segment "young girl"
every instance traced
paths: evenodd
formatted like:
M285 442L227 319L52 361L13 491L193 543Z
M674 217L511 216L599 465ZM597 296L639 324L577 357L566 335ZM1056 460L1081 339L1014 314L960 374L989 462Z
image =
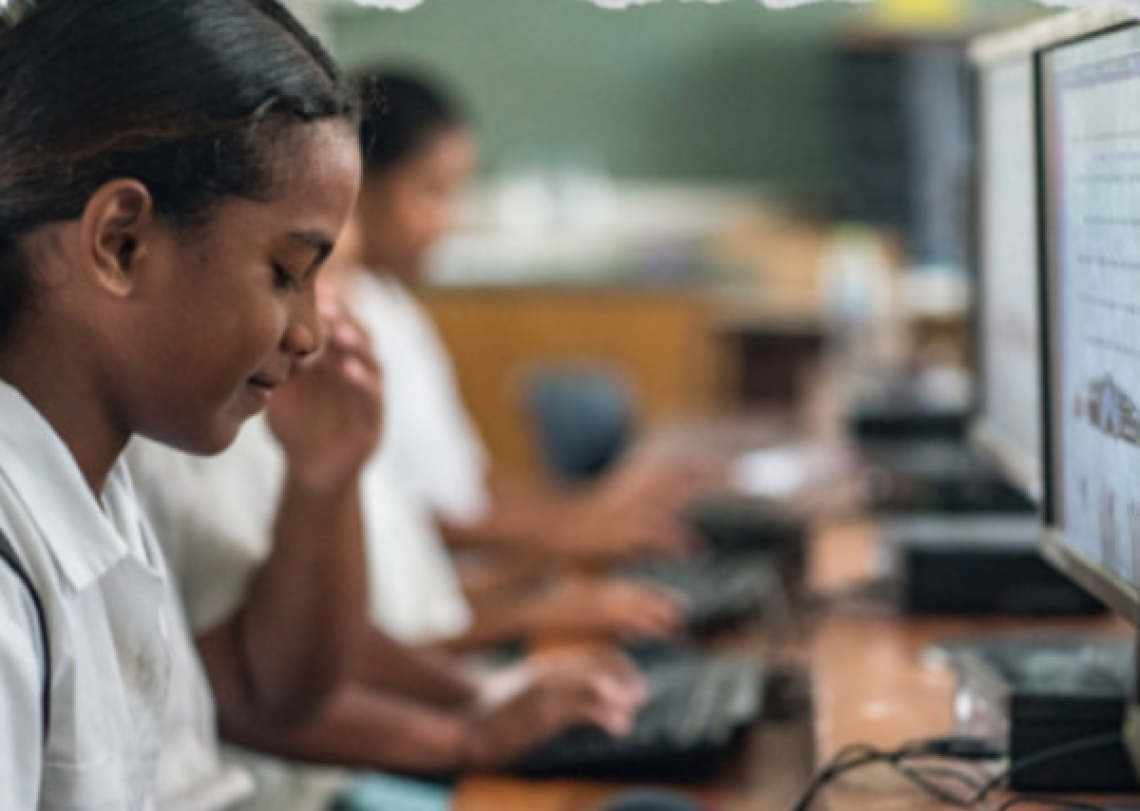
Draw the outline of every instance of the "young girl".
M422 503L452 545L483 547L510 556L561 562L602 561L675 551L685 543L685 531L679 516L684 489L674 470L627 463L597 485L577 490L555 489L530 480L509 479L489 468L483 446L463 406L450 359L429 318L407 289L418 282L429 251L451 230L457 198L475 163L475 140L459 108L441 92L417 77L389 70L367 77L372 88L360 129L365 174L356 214L361 231L361 269L354 275L349 300L370 337L386 378L386 421L379 463ZM681 610L672 596L637 584L609 582L598 584L569 583L543 594L539 600L489 599L460 645L476 645L515 635L597 633L628 637L663 636L678 631Z
M483 446L465 411L449 357L430 320L407 290L419 282L429 251L451 230L458 197L477 159L475 139L458 106L424 80L393 70L368 77L374 95L363 116L361 138L365 173L357 212L361 226L363 271L351 301L369 334L391 387L382 452L384 463L428 504L452 541L549 554L568 559L609 559L678 551L687 538L678 518L679 498L686 490L675 471L627 464L594 488L561 492L531 481L508 480L488 466Z
M640 681L621 657L594 653L572 654L497 671L473 669L458 660L400 642L439 636L466 623L466 608L459 593L440 586L451 573L444 551L430 535L432 523L374 463L359 471L363 518L371 543L368 569L374 570L373 617L380 627L366 629L361 638L355 673L311 720L284 730L250 717L239 702L219 701L219 727L230 740L256 750L306 761L387 770L438 771L501 766L562 729L584 723L600 724L618 733L627 728L643 696ZM328 527L299 522L294 497L285 491L290 481L306 476L312 460L295 454L296 437L279 432L281 410L291 399L277 397L264 418L251 420L227 452L207 459L191 457L151 442L134 442L128 454L139 495L178 582L188 622L209 663L211 641L237 617L257 611L266 594L258 587L270 571L294 571L289 593L299 606L333 598L343 585L298 569L292 562L327 543ZM336 781L248 753L240 761L257 773L256 808L325 807ZM346 229L322 276L334 276L343 251L350 246L352 229ZM166 765L178 762L164 754L160 767L160 787L167 786ZM308 368L288 382L283 395L311 376ZM357 446L364 458L372 455L376 438ZM319 442L322 447L337 443L340 432ZM329 387L312 386L310 397Z
M353 128L353 96L324 52L274 0L16 0L0 16L0 528L13 554L0 562L0 809L143 809L149 806L167 706L174 690L202 693L202 680L186 670L188 638L173 604L161 554L143 525L120 453L135 433L196 453L215 453L230 444L243 420L263 409L297 364L322 343L313 278L354 204L360 169ZM269 719L286 720L308 714L350 663L356 628L317 617L322 634L274 626L298 615L243 617L215 640L223 682ZM306 467L315 474L296 484L298 493L326 505L325 520L358 537L351 487L358 461L348 445ZM374 383L352 337L337 339L322 364L357 392L348 409L327 409L325 418L366 435L378 419ZM343 577L353 558L334 549L309 558L314 577ZM348 586L346 599L318 611L362 614L362 589ZM285 674L267 673L253 641L277 649ZM196 719L203 739L211 735L209 717ZM281 429L295 432L286 407Z

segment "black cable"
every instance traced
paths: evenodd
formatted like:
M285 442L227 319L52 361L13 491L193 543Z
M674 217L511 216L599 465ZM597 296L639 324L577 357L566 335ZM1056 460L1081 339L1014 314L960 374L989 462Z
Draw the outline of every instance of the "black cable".
M934 763L908 764L906 760L948 760L956 762L964 762L1001 759L1005 753L1005 748L993 739L958 736L950 736L912 741L904 744L887 762L898 773L928 795L946 804L962 808L975 808L972 797L984 787L984 782L979 778L955 768ZM937 782L947 780L964 784L971 794L962 795Z
M932 765L912 766L901 762L898 767L902 769L915 772L926 778L946 779L958 782L975 791L979 790L983 784L982 780L974 774L949 766Z
M895 750L880 750L867 744L854 744L841 748L809 783L790 811L807 811L819 791L848 772L875 763L886 763L925 792L939 800L965 808L974 807L977 803L970 804L971 797L960 797L928 780L922 769L905 765L906 759L993 760L1003 755L1003 749L992 740L957 736L951 736L907 742ZM951 770L925 767L926 773L947 776ZM985 786L975 781L969 786L980 793ZM955 779L966 779L959 773L955 773Z
M881 762L886 753L864 744L854 744L842 748L833 756L826 766L817 773L807 785L797 801L792 807L791 811L808 811L817 794L828 784L848 771L876 762Z
M933 765L923 766L911 766L902 762L891 764L895 771L927 794L946 804L961 808L975 808L977 804L972 799L982 786L982 781L971 775L950 767ZM953 781L964 784L971 793L964 795L956 793L934 781L934 780Z
M905 751L915 754L923 754L943 758L968 761L973 760L994 760L1003 758L1008 754L1004 744L996 739L964 736L946 736L936 738L919 740L903 747Z
M994 740L957 736L911 741L894 750L881 750L866 744L854 744L841 748L809 783L790 811L807 811L819 792L846 773L874 763L884 763L929 795L942 802L962 808L971 809L984 805L989 795L1003 785L1014 774L1030 767L1070 754L1111 745L1121 740L1119 732L1081 739L1042 750L1013 763L989 781L983 783L955 770L938 766L913 766L905 761L924 759L960 761L994 760L1002 756L1002 748ZM1103 811L1099 805L1037 797L1035 801L1053 803L1054 807L1085 811ZM975 790L970 796L960 796L932 781L933 777L960 781ZM997 811L1004 811L1030 799L1022 800L1020 795L1007 801Z

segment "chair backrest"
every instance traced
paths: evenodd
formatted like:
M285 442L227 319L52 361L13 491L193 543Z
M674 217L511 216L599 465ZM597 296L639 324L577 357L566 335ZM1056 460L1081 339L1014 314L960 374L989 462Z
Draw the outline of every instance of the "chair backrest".
M630 384L618 371L602 366L541 367L526 375L523 385L524 405L546 466L555 477L568 482L583 482L600 476L628 447L636 430L633 397Z

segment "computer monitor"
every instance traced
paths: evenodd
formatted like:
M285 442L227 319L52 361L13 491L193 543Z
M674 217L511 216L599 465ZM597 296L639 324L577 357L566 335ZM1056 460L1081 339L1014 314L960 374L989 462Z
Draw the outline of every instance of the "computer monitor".
M1140 239L1140 23L1119 12L1089 10L1060 18L1048 37L1039 37L1036 59L1040 255L1042 272L1044 420L1044 547L1046 556L1077 582L1135 625L1140 604ZM1135 763L1140 761L1140 705L1133 699L1125 735Z
M1048 388L1046 514L1050 554L1075 578L1131 620L1140 602L1140 333L1140 27L1134 21L1098 28L1043 47L1039 54L1043 266L1045 273L1045 340L1049 358L1045 379Z
M971 42L972 98L976 162L973 191L974 340L978 390L970 427L971 444L991 460L1020 491L1036 502L1041 489L1041 398L1039 313L1037 273L1033 49L1027 29L987 36Z

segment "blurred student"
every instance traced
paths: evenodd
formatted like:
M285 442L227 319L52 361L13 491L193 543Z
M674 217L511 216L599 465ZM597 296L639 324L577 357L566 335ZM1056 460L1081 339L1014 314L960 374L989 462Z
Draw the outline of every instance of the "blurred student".
M487 566L482 560L474 571L470 560L459 577L429 506L387 464L382 452L371 461L364 478L364 506L371 595L371 617L381 629L401 642L415 646L432 645L454 652L467 652L544 637L636 640L673 637L681 630L680 607L674 594L648 585L610 579L582 578L555 571L535 573L535 566L527 559L517 565L498 556ZM354 219L345 231L326 270L326 279L352 296L360 262L362 235L359 220ZM258 543L254 557L262 561L270 550L266 544ZM232 487L241 488L241 465L229 466L238 480ZM388 385L385 396L389 401L400 396ZM262 460L263 470L271 470L269 459Z
M386 429L381 451L384 465L430 509L452 545L485 547L564 560L598 562L683 551L689 539L679 513L688 483L674 470L633 461L621 466L598 485L572 490L505 476L489 467L484 447L463 406L451 362L429 318L408 290L418 282L428 253L451 229L458 196L476 161L476 142L458 107L430 84L396 71L368 77L373 88L366 103L360 137L366 172L357 211L360 222L362 266L349 299L372 339L389 384Z
M273 0L53 0L43 3L7 2L0 13L0 527L12 553L0 566L0 809L151 809L160 749L173 742L185 748L169 807L224 808L246 787L217 763L208 695L170 585L162 553L144 524L120 453L136 433L195 454L219 452L321 341L313 278L352 208L360 180L351 92L316 42ZM363 595L350 574L361 545L354 504L342 498L323 520L346 536L307 558L314 579L338 581L342 592L329 602L297 606L271 575L260 581L263 607L216 631L206 661L221 706L236 702L271 726L310 716L351 665ZM346 362L355 349L336 345L328 355Z

